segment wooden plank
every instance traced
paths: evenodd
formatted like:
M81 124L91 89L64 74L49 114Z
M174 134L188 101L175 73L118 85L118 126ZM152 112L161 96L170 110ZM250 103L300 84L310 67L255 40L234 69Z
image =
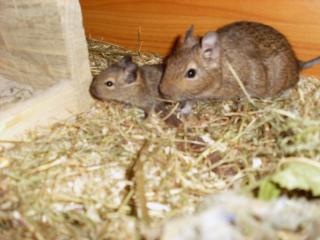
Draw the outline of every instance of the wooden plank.
M91 70L90 72L89 56L87 44L85 37L84 28L82 22L82 16L80 4L78 0L70 0L66 1L56 0L58 5L60 15L62 24L62 29L63 37L65 40L66 52L68 67L70 74L71 80L75 91L78 95L77 99L80 112L89 107L93 100L89 93L89 87L91 83L92 79Z
M61 80L74 79L86 79L90 78L87 46L84 37L82 22L81 9L78 0L63 1L55 0L22 0L18 1L12 0L0 0L0 73L13 80L28 84L37 89L49 87Z
M89 93L89 86L92 79L90 71L87 45L84 32L80 5L78 0L70 0L66 1L56 0L0 0L0 77L23 83L41 92L29 99L15 104L0 110L0 140L7 140L21 135L26 130L39 125L46 125L75 113L86 111L93 101Z
M23 1L8 0L4 1L2 0L0 4L0 35L4 44L1 46L2 52L6 51L5 55L0 56L5 63L0 65L0 74L4 74L13 80L28 84L37 89L43 89L52 85L62 79L70 79L70 73L67 67L68 63L66 53L66 47L61 26L62 23L56 1L48 0L21 0ZM6 68L7 65L11 68ZM11 72L11 74L6 73Z
M162 0L120 0L80 0L82 7L84 18L84 23L87 35L125 46L135 50L137 49L137 34L140 28L143 42L142 50L158 52L162 54L167 54L176 36L183 33L190 24L194 24L196 28L196 33L201 35L207 31L216 29L218 27L230 22L240 20L249 20L263 22L271 25L275 27L285 34L289 39L297 53L298 57L303 60L309 59L320 55L320 31L319 18L320 0L314 0L305 1L297 0L271 0L259 1L245 0L241 1L235 0L218 1L202 0L193 1L189 0L174 0L170 1ZM305 72L320 76L320 65Z
M42 126L46 126L58 120L67 118L73 114L79 113L78 94L74 91L74 87L70 81L63 81L47 90L37 94L32 98L14 105L5 111L0 112L0 140L17 140L23 138L23 133L28 130L32 130L36 127Z

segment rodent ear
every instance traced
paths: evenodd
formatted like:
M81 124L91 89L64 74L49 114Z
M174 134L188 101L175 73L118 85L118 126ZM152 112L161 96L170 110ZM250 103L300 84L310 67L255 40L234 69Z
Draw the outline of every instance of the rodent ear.
M128 84L132 83L136 80L137 76L137 73L138 67L132 60L132 56L128 55L126 55L119 61L119 65L124 69L124 75L123 80Z
M191 25L186 32L185 35L183 43L184 48L185 47L192 47L198 43L198 39L193 35L194 26L192 25Z
M219 59L220 53L220 48L218 38L218 34L215 32L207 32L203 37L201 43L201 54L203 58L211 63L215 62Z
M132 60L132 56L128 55L124 56L119 62L119 65L125 68L129 65L133 63Z
M126 66L125 69L125 76L124 78L125 82L129 84L134 82L135 80L136 82L137 77L137 73L138 67L137 65L131 62L131 63Z

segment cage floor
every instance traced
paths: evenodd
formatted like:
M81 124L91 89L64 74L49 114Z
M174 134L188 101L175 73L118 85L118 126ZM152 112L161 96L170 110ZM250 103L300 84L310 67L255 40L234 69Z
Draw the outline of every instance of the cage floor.
M139 239L141 235L141 224L157 227L173 216L194 212L197 205L208 195L227 190L236 191L255 184L263 177L273 172L281 161L296 158L301 158L316 162L320 162L320 80L312 77L302 77L298 85L277 98L262 100L255 100L256 107L246 101L224 101L202 102L195 105L192 114L177 128L169 127L156 114L145 120L141 119L142 112L136 108L112 102L105 103L96 102L89 112L81 114L62 122L30 132L23 141L12 143L12 149L0 148L0 239ZM119 60L124 54L132 54L138 63L157 63L162 60L156 55L131 52L126 49L105 43L89 40L91 68L94 75L113 62Z

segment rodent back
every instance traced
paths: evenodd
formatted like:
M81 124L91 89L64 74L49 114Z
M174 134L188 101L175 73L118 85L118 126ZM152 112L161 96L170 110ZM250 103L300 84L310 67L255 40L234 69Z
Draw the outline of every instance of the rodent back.
M290 55L296 59L294 52L289 42L285 36L274 28L270 26L261 23L253 22L244 22L237 22L229 24L218 29L217 32L222 42L233 43L233 45L229 46L223 46L226 48L228 47L239 48L246 52L249 56L251 55L255 57L266 58L281 53Z

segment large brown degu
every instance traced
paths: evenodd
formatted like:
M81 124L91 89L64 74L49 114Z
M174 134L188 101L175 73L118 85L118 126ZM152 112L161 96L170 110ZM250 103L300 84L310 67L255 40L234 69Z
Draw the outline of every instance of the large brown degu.
M272 27L260 23L252 22L235 22L221 28L216 31L208 32L200 39L193 35L193 27L191 26L185 35L184 39L167 59L165 72L160 85L160 90L166 98L178 101L204 99L219 99L243 97L244 92L239 83L235 78L235 73L239 78L248 94L253 97L267 97L274 96L283 91L295 85L299 79L299 73L302 69L307 68L320 63L320 57L314 59L307 62L302 62L298 60L293 50L286 37ZM235 71L231 71L230 66Z
M132 62L131 56L125 56L117 63L113 64L98 74L93 80L90 87L90 92L93 97L100 100L105 101L111 100L132 105L133 106L143 109L146 118L151 111L162 112L162 115L166 115L165 102L161 100L159 89L159 85L163 74L163 64L144 65L140 67L136 64ZM170 125L176 126L180 124L180 120L174 115L172 115L165 121Z

